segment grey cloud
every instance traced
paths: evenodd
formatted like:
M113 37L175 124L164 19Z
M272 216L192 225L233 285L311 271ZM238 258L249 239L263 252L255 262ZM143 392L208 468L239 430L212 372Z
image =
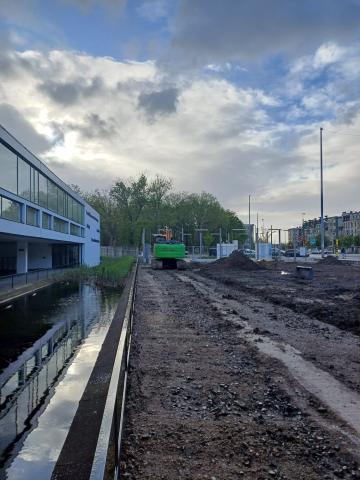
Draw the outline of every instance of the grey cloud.
M102 165L103 158L93 158L84 165L81 161L83 159L74 158L72 162L62 162L54 158L50 157L46 159L46 164L63 180L69 184L74 185L78 185L82 191L94 190L98 188L111 186L113 182L113 176L109 174L109 173L98 168L98 165Z
M114 134L116 130L116 126L114 118L105 119L101 118L98 114L94 113L90 113L85 117L84 122L80 125L68 125L73 129L77 130L81 133L83 137L87 139L100 138L109 138Z
M104 86L101 77L96 77L89 82L84 78L78 78L70 82L58 82L51 80L45 81L38 86L38 89L49 96L54 101L65 106L75 103L82 98L93 96L102 91Z
M287 0L196 0L180 0L174 27L174 35L172 41L173 48L182 58L197 64L204 64L214 61L235 60L259 58L281 52L302 53L326 41L344 41L359 32L360 18L360 3L354 0L316 0L291 1Z
M143 93L139 95L138 104L139 107L145 110L147 114L151 117L160 114L170 114L176 112L177 105L179 93L179 90L176 88L169 88L149 93Z
M234 209L239 197L251 194L255 196L269 195L273 190L286 183L294 172L298 171L304 160L301 156L270 148L265 151L262 147L250 146L241 146L237 148L223 148L219 151L215 146L206 150L195 151L189 156L183 158L183 165L197 165L197 174L186 177L187 190L195 190L199 189L199 178L201 178L201 185L206 185L206 189L212 192L220 199L222 203ZM241 208L242 204L237 206Z
M342 105L339 109L337 113L338 121L343 122L348 125L351 125L358 116L360 112L360 101L355 101L348 104Z
M4 103L0 105L0 123L12 134L17 138L32 152L37 155L46 151L51 148L51 143L43 136L36 132L36 131L28 121L15 108L10 105Z
M115 122L114 118L106 119L101 118L98 114L92 113L87 115L85 120L85 124L79 128L79 130L85 138L91 139L94 138L108 138L112 136L116 131Z
M56 142L63 142L66 133L72 131L76 131L80 133L83 138L89 140L98 138L102 139L109 138L116 133L116 124L115 119L111 117L106 119L102 118L98 113L90 113L86 115L81 123L69 122L65 122L61 124L54 122L52 122L51 126L56 135Z

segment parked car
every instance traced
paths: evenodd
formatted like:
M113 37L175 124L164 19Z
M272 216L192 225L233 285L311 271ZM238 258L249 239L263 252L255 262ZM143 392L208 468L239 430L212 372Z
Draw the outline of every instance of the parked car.
M246 256L247 256L251 258L255 258L256 254L256 251L251 249L247 249L247 248L242 251L242 253Z
M294 249L289 249L287 250L286 250L284 255L286 256L284 257L294 257ZM298 250L296 250L296 257L300 257L300 251Z
M313 248L315 249L311 249L311 254L321 254L321 249L317 248ZM325 249L324 252L325 255L327 255L331 253L329 250Z

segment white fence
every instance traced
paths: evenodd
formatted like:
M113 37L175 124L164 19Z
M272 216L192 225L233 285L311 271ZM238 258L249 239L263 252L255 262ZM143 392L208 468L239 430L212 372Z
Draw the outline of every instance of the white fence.
M120 246L116 247L108 246L101 246L101 256L104 257L112 257L133 256L137 257L139 254L139 249L138 247L126 246Z

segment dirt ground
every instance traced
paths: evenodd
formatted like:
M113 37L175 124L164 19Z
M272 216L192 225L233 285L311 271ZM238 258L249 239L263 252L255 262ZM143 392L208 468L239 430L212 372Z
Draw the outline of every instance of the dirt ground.
M138 285L122 458L122 474L128 479L289 479L360 479L360 339L356 322L356 295L359 291L359 271L348 266L317 265L313 282L300 281L293 275L294 265L288 264L254 270L218 265L184 272L140 270ZM340 305L354 312L346 316ZM316 305L317 309L304 308Z

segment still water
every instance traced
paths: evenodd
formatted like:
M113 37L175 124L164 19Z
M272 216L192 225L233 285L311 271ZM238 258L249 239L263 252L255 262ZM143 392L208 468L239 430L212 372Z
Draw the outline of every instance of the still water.
M44 480L49 479L66 437L69 428L116 309L120 293L111 289L101 289L93 285L64 283L50 286L32 295L19 299L7 306L0 306L0 347L2 366L7 365L0 374L0 479L31 479Z

